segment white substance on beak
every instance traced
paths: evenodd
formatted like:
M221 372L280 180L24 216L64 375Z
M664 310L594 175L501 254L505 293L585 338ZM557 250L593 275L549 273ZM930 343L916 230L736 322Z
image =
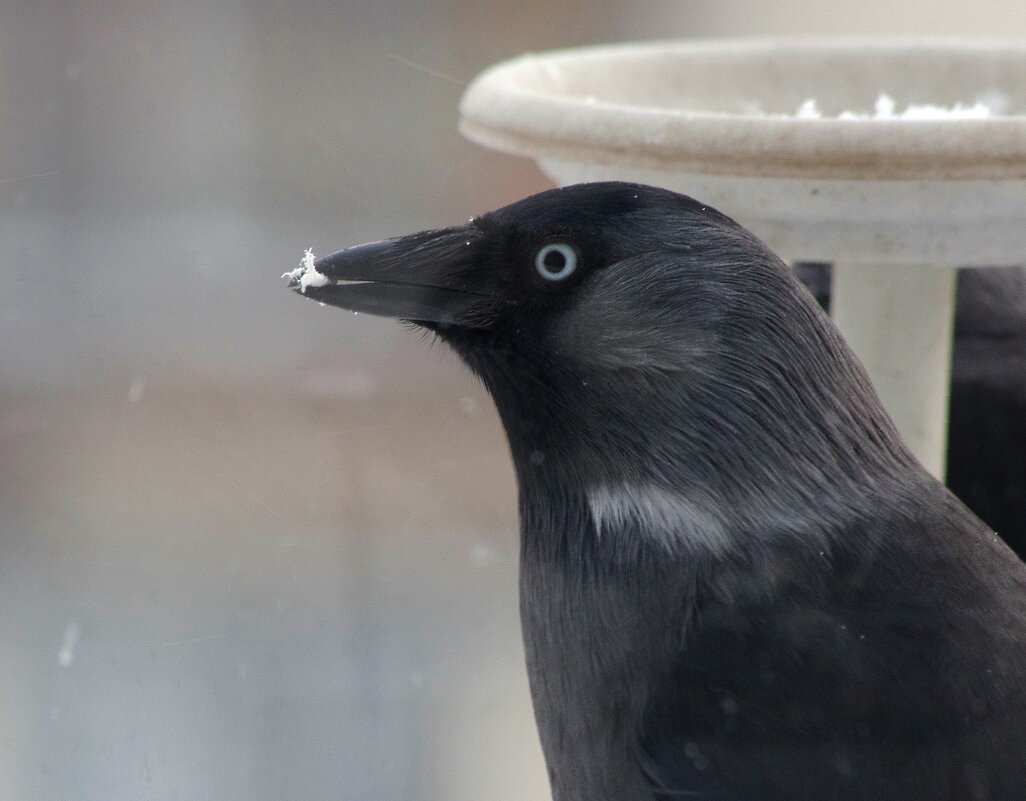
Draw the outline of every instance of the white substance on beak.
M306 248L301 265L291 272L286 273L281 276L289 281L290 286L299 285L300 290L303 294L308 287L322 287L334 283L333 279L316 270L314 256L311 248Z

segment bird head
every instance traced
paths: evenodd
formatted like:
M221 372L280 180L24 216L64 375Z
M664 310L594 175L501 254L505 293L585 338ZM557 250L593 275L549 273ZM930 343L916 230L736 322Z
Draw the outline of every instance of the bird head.
M687 197L653 187L623 183L580 184L541 193L454 227L427 231L344 249L289 274L291 287L311 299L352 310L407 320L436 332L489 380L494 369L551 370L599 380L603 372L707 370L722 336L721 315L745 279L730 268L749 272L763 265L744 262L759 245L750 233L718 212Z
M741 225L696 200L652 186L616 182L577 185L536 194L460 225L347 248L288 275L292 287L312 299L348 309L407 320L438 333L485 382L503 419L522 484L542 461L570 482L690 483L697 491L731 499L731 486L762 487L771 496L789 473L812 485L836 486L839 475L860 477L904 450L860 367L831 324L784 263Z

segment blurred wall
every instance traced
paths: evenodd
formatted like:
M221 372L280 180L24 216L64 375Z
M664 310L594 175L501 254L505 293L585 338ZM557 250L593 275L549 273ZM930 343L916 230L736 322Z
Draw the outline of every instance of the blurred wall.
M35 799L521 799L545 797L546 783L528 702L516 614L516 528L513 479L489 399L449 356L394 323L317 308L286 293L278 277L311 245L320 254L357 242L459 220L548 186L534 165L476 148L455 133L457 103L466 82L490 63L527 51L626 39L775 33L951 33L1026 36L1026 5L1016 2L703 2L516 2L212 2L156 0L81 2L5 0L0 15L0 549L0 798Z
M15 385L52 385L94 374L117 347L117 364L133 369L179 355L197 370L220 374L229 355L233 371L263 374L276 355L292 358L296 351L271 347L270 330L242 329L206 359L193 354L235 302L248 311L274 294L254 291L248 278L294 263L298 244L326 249L404 229L450 222L546 185L531 165L484 151L459 139L454 123L462 85L487 64L520 52L631 38L778 33L958 33L1005 36L1026 33L1026 9L1017 2L911 4L872 0L861 4L778 2L642 2L626 11L617 2L527 4L323 2L9 2L0 32L0 208L5 212L1 230L10 267L9 293L0 309L0 335L37 341L41 359L29 349L10 349L0 357L0 377ZM63 278L42 300L33 266L43 262ZM151 266L146 286L136 279L140 265Z

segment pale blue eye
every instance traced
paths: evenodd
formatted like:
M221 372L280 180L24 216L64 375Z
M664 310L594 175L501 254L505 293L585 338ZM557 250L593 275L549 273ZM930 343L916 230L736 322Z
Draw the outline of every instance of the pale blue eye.
M535 259L535 266L539 274L545 279L551 281L560 281L566 279L576 270L578 263L577 251L570 245L565 243L551 243L542 247L537 253Z

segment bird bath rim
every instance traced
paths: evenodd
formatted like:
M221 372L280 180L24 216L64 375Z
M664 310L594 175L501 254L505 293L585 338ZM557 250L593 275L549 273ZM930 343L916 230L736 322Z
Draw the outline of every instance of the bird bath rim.
M462 98L460 130L470 139L495 149L535 158L664 171L756 177L868 180L1026 180L1026 42L948 38L847 39L768 39L665 41L599 46L520 56L487 69L474 80ZM905 104L972 102L994 91L1006 96L1013 112L982 119L938 120L803 118L794 114L805 99L816 98L829 113L865 109L883 91Z

